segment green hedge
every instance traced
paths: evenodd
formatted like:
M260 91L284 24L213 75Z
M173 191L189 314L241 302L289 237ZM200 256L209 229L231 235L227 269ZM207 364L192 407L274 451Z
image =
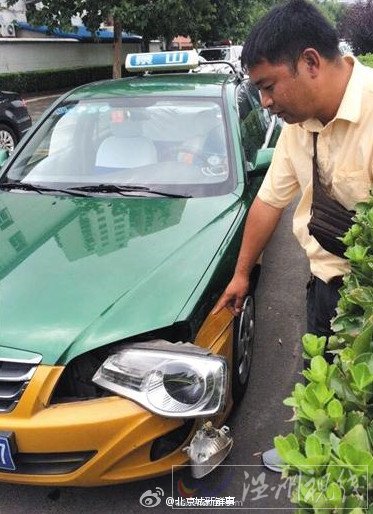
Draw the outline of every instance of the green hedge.
M100 67L82 67L52 70L42 70L14 73L0 74L1 86L1 90L10 90L18 92L22 94L45 91L52 91L75 87L87 83L99 80L112 78L112 66L104 66ZM373 54L365 54L357 57L361 62L369 66L373 67ZM122 70L122 77L129 75L123 65Z
M275 447L286 464L283 470L294 482L292 501L300 507L296 514L372 514L373 510L373 193L368 202L357 203L354 223L342 240L348 246L345 255L351 264L351 272L345 275L340 293L336 316L332 321L332 328L335 334L329 338L327 349L335 354L333 364L328 364L323 356L326 338L307 334L303 337L304 356L310 360L310 366L303 373L307 384L297 383L291 396L283 401L293 409L294 430L291 434L275 437Z
M42 70L14 73L0 74L1 82L1 89L15 91L21 93L28 93L44 91L53 91L68 88L72 88L93 81L112 78L112 66L103 66L101 67L81 67L65 69L51 70ZM123 66L122 73L124 77L127 73Z
M369 53L367 54L358 56L359 61L368 66L373 67L373 53Z

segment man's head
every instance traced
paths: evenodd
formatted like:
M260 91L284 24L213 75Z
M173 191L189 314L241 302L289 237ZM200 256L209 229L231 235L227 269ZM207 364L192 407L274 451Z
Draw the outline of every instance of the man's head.
M316 7L304 0L291 0L286 3L275 7L262 18L252 30L244 46L241 59L243 69L248 72L252 80L259 88L261 92L263 105L281 116L289 123L301 122L313 117L317 117L325 107L325 99L322 95L329 96L325 89L334 69L341 66L341 55L339 50L337 33Z

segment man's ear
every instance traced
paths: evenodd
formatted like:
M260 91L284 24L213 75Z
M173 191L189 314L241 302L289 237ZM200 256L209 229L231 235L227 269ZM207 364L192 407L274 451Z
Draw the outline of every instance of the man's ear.
M320 54L313 48L306 48L302 53L300 57L308 73L310 74L311 78L315 78L319 75L321 61Z

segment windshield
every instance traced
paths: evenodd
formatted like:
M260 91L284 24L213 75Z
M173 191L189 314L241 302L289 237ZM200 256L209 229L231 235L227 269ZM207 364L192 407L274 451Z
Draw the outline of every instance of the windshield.
M222 108L219 99L202 99L138 97L115 98L72 101L66 100L53 111L14 161L7 173L7 181L20 181L31 184L70 187L92 184L142 185L168 192L198 196L224 194L232 190L233 183L229 164L226 133Z
M208 61L221 60L228 60L229 62L230 56L230 49L228 48L217 48L213 49L204 49L199 52L200 57L201 56Z

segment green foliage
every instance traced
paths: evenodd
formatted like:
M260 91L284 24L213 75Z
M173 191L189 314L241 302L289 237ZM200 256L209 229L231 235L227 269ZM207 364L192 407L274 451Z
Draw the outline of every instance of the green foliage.
M116 78L120 76L120 66L119 61L122 29L140 34L143 38L145 49L148 45L150 40L160 38L166 40L167 47L176 35L189 35L195 43L199 38L202 32L210 29L215 8L211 0L162 0L107 0L103 2L99 0L63 0L44 0L40 9L31 10L27 18L33 25L46 25L52 34L56 29L67 31L77 30L71 24L71 16L79 15L87 28L98 38L100 34L99 28L102 23L111 20L117 30L114 31L114 45L113 76ZM9 5L15 4L15 0L7 0Z
M158 38L165 39L167 48L174 37L179 35L190 36L194 42L201 38L201 34L205 31L209 30L214 19L214 15L216 10L214 3L210 0L190 0L186 2L182 0L123 0L119 2L115 12L116 16L121 19L124 27L128 30L138 33L143 36L145 42Z
M200 38L203 42L211 42L225 39L229 39L236 43L242 43L247 37L252 27L270 8L280 2L277 0L211 0L215 10L210 29L206 27L201 31Z
M356 54L365 54L373 52L373 33L372 29L373 23L373 0L359 0L350 4L349 4L344 17L340 24L340 32L343 38L347 40L352 46Z
M71 68L52 70L39 70L31 72L0 74L1 82L3 90L9 90L21 93L27 93L43 91L54 91L74 87L97 80L110 79L112 76L112 66L102 66L100 67L89 67ZM123 68L122 73L127 73Z
M371 67L373 67L373 53L368 53L364 55L359 55L358 58L361 63Z
M335 27L339 25L341 21L344 17L346 12L346 6L344 3L332 0L314 0L314 2L323 14L329 21Z
M369 200L356 206L355 223L342 239L348 247L345 254L351 264L351 272L345 276L335 317L332 324L335 335L329 338L327 349L335 354L333 364L328 364L323 357L326 338L307 334L303 337L304 356L310 360L310 367L303 372L308 385L297 383L290 397L283 402L293 408L294 431L286 436L275 437L275 446L284 463L283 473L288 476L298 476L297 485L292 501L300 506L299 513L345 512L360 514L373 511L373 503L367 511L367 505L372 502L373 482L373 352L373 195Z

